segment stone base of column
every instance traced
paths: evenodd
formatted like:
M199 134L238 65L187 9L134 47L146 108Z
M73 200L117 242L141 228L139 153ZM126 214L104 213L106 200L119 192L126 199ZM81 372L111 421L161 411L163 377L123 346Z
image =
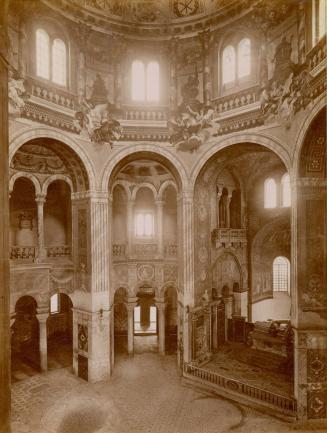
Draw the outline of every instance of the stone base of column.
M110 311L100 311L92 314L92 319L89 325L89 345L88 368L88 382L108 381L111 375L111 351L110 347L112 342L110 336Z
M298 330L294 329L294 394L297 401L297 415L300 422L309 423L312 425L318 425L320 424L327 425L327 377L326 373L327 365L327 335L325 330Z

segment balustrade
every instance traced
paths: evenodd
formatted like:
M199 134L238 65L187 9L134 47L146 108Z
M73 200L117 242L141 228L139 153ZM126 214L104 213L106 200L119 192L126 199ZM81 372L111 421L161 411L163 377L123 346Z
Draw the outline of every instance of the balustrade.
M71 254L71 250L70 246L66 245L57 245L59 246L54 246L46 247L47 255L47 257L63 257L70 256Z
M112 253L114 257L123 257L125 256L126 246L125 244L113 244L112 249Z
M307 63L309 66L309 70L311 71L312 70L320 64L326 57L326 39L322 38L312 49L307 55Z
M172 257L177 257L177 245L173 244L166 244L165 247L165 256Z
M124 112L124 119L127 120L150 121L166 121L168 118L168 107L125 107Z
M214 229L212 233L212 242L216 244L216 246L220 246L222 244L226 244L239 243L243 244L247 242L246 234L246 230L244 229L238 229L223 228L219 229Z
M234 93L230 95L227 95L215 100L215 107L218 114L231 110L239 108L253 103L259 100L259 93L258 86L253 86L253 87Z
M194 366L195 365L184 363L184 374L187 376L192 376L199 379L213 384L219 387L224 388L238 394L252 398L287 412L296 413L296 400L290 397L283 396L242 382L241 381L225 377L215 372Z
M22 259L35 259L36 255L37 247L35 246L11 246L10 251L10 258L11 260Z
M47 84L43 84L43 83L32 78L27 78L30 85L30 89L31 95L45 100L50 102L72 110L76 110L76 97L68 92L63 90L52 87Z

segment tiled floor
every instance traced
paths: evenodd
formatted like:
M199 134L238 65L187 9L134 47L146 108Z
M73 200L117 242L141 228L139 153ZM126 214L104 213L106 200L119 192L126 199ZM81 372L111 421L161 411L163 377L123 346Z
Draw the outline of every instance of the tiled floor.
M123 356L117 356L113 375L108 383L90 384L72 375L68 369L53 370L45 375L38 374L34 376L13 384L12 395L12 433L225 433L230 431L234 433L287 433L292 431L292 426L269 416L233 403L225 399L200 392L182 385L174 356L161 357L153 353L142 353L130 358Z

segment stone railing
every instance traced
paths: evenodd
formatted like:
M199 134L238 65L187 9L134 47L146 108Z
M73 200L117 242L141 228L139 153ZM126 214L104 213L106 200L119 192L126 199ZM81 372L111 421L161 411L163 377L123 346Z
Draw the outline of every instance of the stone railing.
M240 108L253 103L259 100L259 90L258 86L253 86L249 88L230 95L227 95L219 98L214 101L214 105L216 109L217 114L220 114L230 110Z
M214 229L212 232L212 242L217 245L215 246L220 246L223 244L224 246L228 246L234 243L238 243L243 244L247 242L246 234L246 230L244 229L225 228L221 228L219 229Z
M157 244L134 244L133 247L133 254L141 256L151 256L157 254Z
M312 70L320 64L326 57L326 40L324 36L318 43L317 43L307 55L307 62L310 71Z
M145 121L166 121L168 118L168 107L140 107L126 106L123 107L124 113L124 120Z
M55 88L57 87L52 87L37 80L32 78L28 78L27 83L28 81L28 89L31 95L52 103L72 110L76 110L76 97L70 93L61 89Z
M124 244L113 244L112 247L112 251L113 257L124 257L125 255L126 249L126 245Z
M59 245L57 246L50 246L46 247L47 255L47 257L64 257L71 256L71 247L67 245Z
M22 259L35 259L37 250L37 246L11 246L10 249L10 258L11 260Z
M291 415L295 415L297 409L296 400L292 398L284 396L241 382L241 381L225 377L215 372L194 366L186 363L184 366L184 375L194 377L202 381L215 385L216 387L225 389L225 390L235 394L235 393L248 398L253 399L273 408L276 408Z
M164 247L164 252L166 257L177 257L177 245L173 244L166 244Z

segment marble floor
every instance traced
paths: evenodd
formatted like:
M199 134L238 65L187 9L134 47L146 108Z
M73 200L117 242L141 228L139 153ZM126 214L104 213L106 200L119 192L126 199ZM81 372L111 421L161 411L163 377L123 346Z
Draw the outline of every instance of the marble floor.
M50 371L46 374L36 374L12 385L12 433L225 433L229 432L238 433L287 433L293 431L294 426L267 415L217 396L184 386L176 366L176 358L172 356L162 357L154 353L141 353L132 358L117 355L113 374L109 383L90 384L72 375L68 367Z

